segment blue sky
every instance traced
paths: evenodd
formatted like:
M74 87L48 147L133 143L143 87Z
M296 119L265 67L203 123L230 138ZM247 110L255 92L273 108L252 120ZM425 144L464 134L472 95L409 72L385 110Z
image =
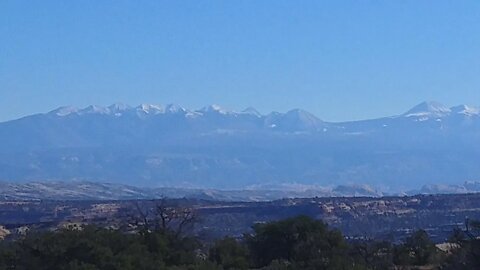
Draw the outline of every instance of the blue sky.
M118 101L134 105L141 103L177 103L191 109L214 103L238 110L252 105L264 113L274 110L283 111L293 108L303 108L326 120L337 121L369 118L397 114L424 100L435 100L451 105L463 103L480 105L480 1L257 1L120 1L32 1L2 0L0 4L0 121L49 110L62 105L85 106L89 104L107 105Z

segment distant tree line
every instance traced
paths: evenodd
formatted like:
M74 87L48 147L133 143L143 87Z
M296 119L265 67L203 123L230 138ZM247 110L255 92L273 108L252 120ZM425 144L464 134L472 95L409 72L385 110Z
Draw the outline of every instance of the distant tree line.
M300 216L279 221L255 225L251 234L245 235L239 239L225 238L209 244L201 243L197 238L185 235L177 228L184 228L187 222L191 220L191 213L183 210L172 214L180 218L174 230L166 226L172 216L171 210L158 209L154 214L164 218L155 221L146 220L144 227L133 233L129 233L119 230L100 228L92 226L64 228L54 232L31 232L18 240L0 242L0 269L39 270L161 270L165 269L174 270L266 269L274 270L307 269L316 270L413 269L480 269L480 242L474 234L480 225L473 222L468 230L454 230L448 246L452 249L442 251L435 246L426 232L421 230L414 233L401 244L371 241L346 241L340 231L330 228L323 222L304 216ZM148 214L142 212L142 218L147 219Z

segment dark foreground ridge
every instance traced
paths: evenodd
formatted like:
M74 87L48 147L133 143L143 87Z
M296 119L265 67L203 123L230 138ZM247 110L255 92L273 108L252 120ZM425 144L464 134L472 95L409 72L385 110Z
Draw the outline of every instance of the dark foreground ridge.
M437 245L433 243L425 230L417 230L401 242L362 240L347 240L339 230L333 229L321 221L302 215L278 221L254 224L251 232L238 238L227 237L214 241L210 241L186 234L185 229L194 223L192 212L185 210L176 212L164 204L156 204L156 215L150 216L139 206L134 230L129 231L119 228L102 228L90 225L75 226L71 225L54 231L30 232L11 241L0 242L0 269L28 269L47 270L56 269L73 270L84 269L161 270L165 269L178 270L225 269L316 270L419 269L478 269L479 262L480 240L476 237L480 230L480 223L470 221L471 229L465 231L458 229L453 231L448 242Z
M206 239L216 239L226 236L236 237L251 231L253 224L283 219L299 215L303 215L322 220L331 226L340 229L348 239L387 239L395 242L403 239L413 231L419 229L425 229L435 242L444 242L455 228L464 228L466 219L480 219L480 194L464 194L462 195L423 195L399 197L383 197L379 198L367 197L351 197L292 199L287 199L268 202L227 202L190 199L104 201L0 201L0 225L4 226L3 234L12 236L20 234L27 229L52 229L66 226L70 224L93 224L104 227L129 228L132 224L132 217L138 214L139 207L147 209L154 208L160 202L194 212L197 219L191 233Z

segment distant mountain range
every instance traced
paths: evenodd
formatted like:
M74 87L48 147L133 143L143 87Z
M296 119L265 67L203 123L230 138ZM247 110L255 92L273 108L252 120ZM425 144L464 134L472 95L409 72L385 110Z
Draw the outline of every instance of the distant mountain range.
M141 187L176 187L202 189L240 189L251 186L264 186L291 183L306 185L333 186L355 184L366 184L386 192L417 189L440 184L449 186L480 178L480 108L463 105L450 108L434 102L424 102L400 115L370 120L335 123L322 121L311 113L298 109L283 113L273 112L264 116L251 107L239 112L226 110L215 105L193 111L176 105L157 105L145 104L135 107L119 104L106 107L90 106L86 108L62 107L47 113L33 115L0 124L0 179L12 183L25 183L35 181L75 181L106 182Z

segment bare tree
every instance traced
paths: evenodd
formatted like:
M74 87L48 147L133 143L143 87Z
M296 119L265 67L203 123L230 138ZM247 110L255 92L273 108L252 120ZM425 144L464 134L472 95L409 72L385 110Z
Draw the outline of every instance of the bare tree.
M139 201L135 202L136 213L133 218L135 225L142 227L142 230L147 231L168 232L172 232L174 236L179 237L184 233L189 226L193 226L197 219L197 216L193 208L177 205L170 203L170 205L165 197L159 200L145 201Z

